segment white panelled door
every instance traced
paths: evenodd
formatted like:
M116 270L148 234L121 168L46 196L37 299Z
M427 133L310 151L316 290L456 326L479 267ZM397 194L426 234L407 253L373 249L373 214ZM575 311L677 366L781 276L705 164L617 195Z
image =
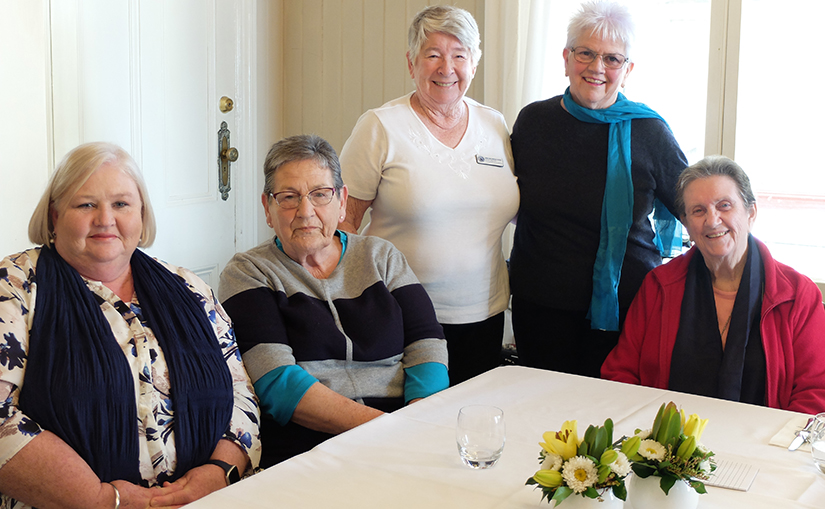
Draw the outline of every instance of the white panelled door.
M216 288L220 271L236 250L236 207L254 206L254 201L236 194L238 178L245 172L245 143L236 135L242 119L239 98L247 97L242 46L237 0L51 0L52 19L55 151L58 160L75 145L90 141L114 141L131 153L144 173L158 224L158 236L148 253L170 263L192 269L209 284ZM241 157L231 165L233 188L225 201L218 190L219 178L218 132L222 122L227 122L232 147L237 147ZM233 110L221 112L220 98L226 96L235 102Z

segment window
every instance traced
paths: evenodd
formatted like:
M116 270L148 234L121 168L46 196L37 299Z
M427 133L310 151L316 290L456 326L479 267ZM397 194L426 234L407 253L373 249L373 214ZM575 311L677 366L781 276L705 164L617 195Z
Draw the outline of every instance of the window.
M821 123L825 110L820 83L822 72L817 52L821 45L819 22L825 15L825 3L820 0L796 0L791 9L787 3L766 0L742 0L742 11L735 141L735 159L748 174L757 197L758 213L753 235L766 243L776 259L819 281L825 281L825 169L821 157L823 143Z
M820 0L796 0L793 5L773 0L622 0L630 9L636 25L636 41L629 54L635 65L624 93L629 99L647 104L662 115L669 124L691 164L706 155L721 152L737 161L750 176L759 208L753 234L768 245L775 258L818 281L825 281L825 172L820 154L823 143L820 124L825 108L820 85L819 20L825 19L825 3ZM561 94L567 86L561 54L565 44L567 23L582 0L554 0L545 8L548 48L545 53L542 81L543 98ZM711 40L715 46L721 62L710 62ZM710 119L708 104L719 104L718 114L711 109Z
M646 104L658 112L669 124L689 161L694 162L704 157L704 148L711 0L678 0L666 2L652 2L648 0L624 0L632 15L636 26L636 39L628 55L635 64L624 92L629 99ZM581 0L559 0L550 2L546 14L549 35L542 81L542 97L551 97L563 93L570 81L565 77L562 55L566 42L567 24L581 4Z

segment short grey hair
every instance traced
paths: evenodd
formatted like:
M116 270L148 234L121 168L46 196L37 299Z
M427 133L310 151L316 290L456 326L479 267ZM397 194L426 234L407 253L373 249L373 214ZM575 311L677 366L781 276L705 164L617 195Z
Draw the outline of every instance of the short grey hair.
M155 216L149 198L147 186L135 161L124 149L112 143L102 142L91 142L79 146L71 150L58 165L51 177L43 194L30 219L28 233L31 242L43 245L48 244L54 236L54 226L52 222L52 210L61 208L66 200L70 200L86 182L94 172L104 165L111 164L122 171L134 181L139 192L141 201L142 229L138 247L149 247L154 242L157 230Z
M477 23L471 14L467 11L457 7L446 5L442 6L438 5L425 7L415 16L409 28L408 35L408 48L410 61L415 61L419 54L422 46L430 34L437 33L443 33L456 37L462 46L471 52L472 65L478 65L482 52L480 48L480 35Z
M274 189L274 174L282 166L291 162L309 160L316 162L320 167L330 170L336 192L340 197L340 191L344 185L341 175L341 167L336 152L328 142L319 136L312 134L305 134L284 138L273 145L267 155L263 167L265 180L263 194L269 197Z
M566 47L571 49L576 47L578 39L583 36L588 37L594 35L604 40L622 44L624 48L624 56L629 58L631 44L634 38L635 26L629 11L625 6L614 2L599 0L591 0L582 4L579 11L571 18L568 26Z
M683 170L677 182L674 206L682 219L687 213L684 195L687 186L694 181L715 176L725 176L730 178L735 182L740 196L747 209L751 211L756 201L748 176L738 164L725 156L715 155L706 157Z

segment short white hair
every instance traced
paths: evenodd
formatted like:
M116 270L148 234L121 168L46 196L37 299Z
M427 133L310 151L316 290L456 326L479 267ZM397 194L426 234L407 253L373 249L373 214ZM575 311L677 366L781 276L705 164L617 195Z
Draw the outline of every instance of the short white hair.
M567 32L567 48L576 48L577 41L581 36L588 37L594 35L604 40L622 44L624 48L624 56L629 57L631 44L633 40L635 28L630 12L625 6L615 2L600 0L591 0L582 4L579 10L570 20Z
M472 15L467 11L457 7L447 5L441 6L437 5L424 8L414 18L409 28L408 35L408 48L410 61L414 61L418 56L422 46L430 34L437 33L442 33L456 37L463 47L470 51L473 65L478 65L482 53L480 47L480 36L478 26Z

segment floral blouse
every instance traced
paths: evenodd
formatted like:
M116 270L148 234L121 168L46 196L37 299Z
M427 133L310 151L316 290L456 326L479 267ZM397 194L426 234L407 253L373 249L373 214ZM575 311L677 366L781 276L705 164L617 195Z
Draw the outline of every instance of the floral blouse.
M105 286L99 282L84 279L88 287L98 298L104 315L129 362L133 374L140 447L140 472L143 479L154 485L159 475L175 472L176 456L173 423L173 401L165 358L153 333L142 319L140 304L135 296L127 305ZM16 405L24 381L29 332L32 324L37 290L35 271L40 249L36 248L7 257L0 263L0 468L43 430L39 425L28 418ZM261 452L258 402L241 360L230 320L208 286L192 272L185 269L163 264L167 269L183 278L191 291L200 297L233 378L234 406L230 427L224 437L239 445L248 455L251 461L250 470L257 468ZM10 508L21 509L27 506L0 494L0 509Z

